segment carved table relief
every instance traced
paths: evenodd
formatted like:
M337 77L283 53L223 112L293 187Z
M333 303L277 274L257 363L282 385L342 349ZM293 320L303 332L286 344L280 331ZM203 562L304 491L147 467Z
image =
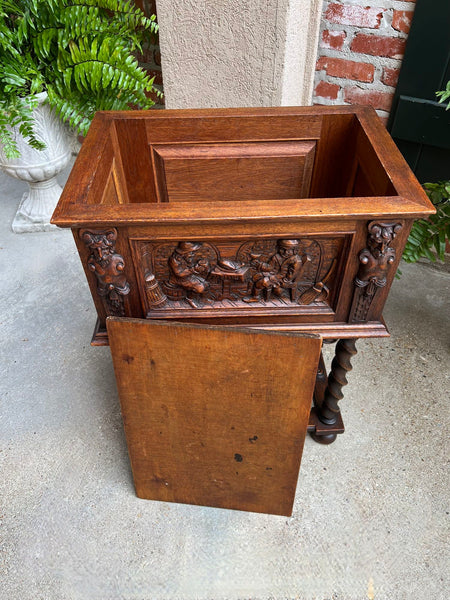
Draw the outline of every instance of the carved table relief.
M89 270L95 273L97 280L97 293L103 299L108 316L124 316L125 312L124 307L124 297L131 291L124 272L125 264L123 257L119 254L115 252L115 245L117 237L117 230L114 228L106 230L89 230L85 229L80 231L80 238L91 251L87 264Z
M139 258L137 264L142 265L142 279L145 283L144 301L150 314L178 311L224 308L235 310L279 309L301 311L301 307L331 308L332 292L344 246L345 237L317 239L308 238L268 239L241 241L220 240L214 241L133 241L134 250Z

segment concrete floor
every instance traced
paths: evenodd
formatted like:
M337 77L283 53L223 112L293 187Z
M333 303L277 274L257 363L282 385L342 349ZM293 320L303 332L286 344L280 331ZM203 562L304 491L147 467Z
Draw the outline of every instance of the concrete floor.
M140 500L134 494L109 349L88 346L96 315L70 231L13 235L9 228L24 186L0 174L1 346L1 529L0 600L267 600L271 599L338 600L447 600L449 587L448 518L449 334L449 273L422 265L403 265L403 278L395 282L385 313L393 337L387 340L360 341L342 407L347 432L328 448L307 439L292 519L265 515Z

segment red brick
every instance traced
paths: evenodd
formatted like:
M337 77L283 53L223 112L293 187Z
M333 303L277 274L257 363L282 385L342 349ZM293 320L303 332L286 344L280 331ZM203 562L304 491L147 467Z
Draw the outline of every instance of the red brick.
M155 14L156 12L156 4L155 0L134 0L134 2L137 6L139 8L147 15Z
M394 93L381 92L374 90L367 90L354 87L344 89L344 99L347 103L354 104L368 105L381 110L389 111L392 103Z
M385 85L390 85L388 86L396 87L400 70L399 68L394 68L384 67L382 75L381 80Z
M150 69L146 69L147 73L150 77L154 77L154 84L157 85L162 85L163 83L162 74L161 70L149 68Z
M347 34L343 31L323 30L322 35L321 48L340 50L342 49L346 35Z
M340 87L339 85L328 83L329 82L320 81L315 89L315 95L325 98L332 99L337 99L338 94Z
M340 77L365 82L373 82L375 66L371 64L351 61L339 58L321 57L317 60L316 70L325 70L328 76Z
M141 52L136 52L135 55L138 61L143 63L152 64L161 67L161 62L160 51L158 47L150 46L151 47L145 46Z
M401 58L403 55L406 42L404 39L360 33L356 35L351 44L351 51L376 56L395 58Z
M324 17L330 22L338 24L377 29L380 27L381 19L384 11L380 8L376 8L364 7L353 5L333 4L329 4Z
M392 27L395 29L404 33L408 33L409 32L414 11L410 11L394 10L393 13Z

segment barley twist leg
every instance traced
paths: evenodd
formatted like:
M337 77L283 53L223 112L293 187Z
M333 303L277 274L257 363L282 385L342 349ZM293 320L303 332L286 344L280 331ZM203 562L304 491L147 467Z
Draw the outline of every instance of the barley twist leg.
M336 424L340 411L338 403L343 397L342 389L348 382L346 376L348 372L352 370L351 359L357 354L356 345L356 339L342 339L337 342L335 354L332 362L323 401L318 410L318 415L319 419L323 424L332 426ZM335 433L317 435L313 434L313 438L318 442L324 444L331 444L337 437Z

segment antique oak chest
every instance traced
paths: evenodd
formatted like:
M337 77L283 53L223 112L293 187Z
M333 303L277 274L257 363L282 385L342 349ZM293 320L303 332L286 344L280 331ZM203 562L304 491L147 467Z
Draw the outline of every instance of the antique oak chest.
M111 112L97 113L51 221L61 227L71 227L98 314L92 344L107 345L106 317L114 316L320 334L324 340L339 340L328 382L321 360L316 387L316 421L310 427L325 444L331 442L342 429L338 405L356 338L388 336L381 313L413 221L435 211L430 202L372 108L345 106L339 107L248 108L232 109Z

